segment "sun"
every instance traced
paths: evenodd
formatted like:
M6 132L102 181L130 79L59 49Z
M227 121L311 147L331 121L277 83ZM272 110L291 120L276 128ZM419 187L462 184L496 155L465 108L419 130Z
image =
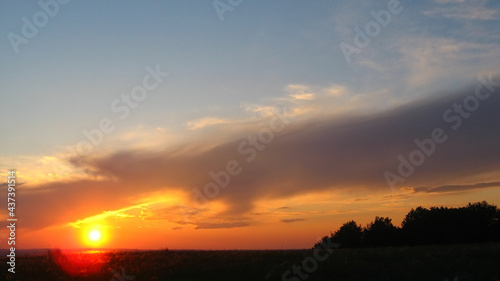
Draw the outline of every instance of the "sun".
M105 245L109 242L110 236L106 227L104 227L101 225L92 225L94 226L89 226L82 229L81 232L80 236L82 240L81 240L85 245L93 248L96 247L101 247Z
M98 230L94 230L89 233L89 239L92 241L96 242L100 240L101 238L101 234Z

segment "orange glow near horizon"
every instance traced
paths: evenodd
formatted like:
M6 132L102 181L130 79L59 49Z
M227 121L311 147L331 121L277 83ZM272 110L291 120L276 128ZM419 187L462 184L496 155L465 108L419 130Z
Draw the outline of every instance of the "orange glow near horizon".
M176 201L159 200L147 202L134 202L128 207L100 212L92 216L83 216L77 220L60 225L30 232L20 232L19 240L25 241L21 247L25 249L47 248L95 250L114 249L230 249L272 249L309 248L322 237L336 231L343 223L352 220L365 227L376 216L390 217L394 225L399 226L409 210L421 206L428 208L435 206L459 207L464 206L469 202L478 202L486 198L500 198L500 189L480 190L466 194L458 193L444 197L438 197L431 194L412 194L402 191L396 196L389 197L391 193L366 193L358 192L347 195L336 193L309 193L290 197L286 199L271 199L257 201L252 211L241 217L246 220L231 219L222 217L227 208L224 202L212 202L200 211L191 209ZM491 204L500 205L498 200L487 200ZM211 227L221 223L224 227ZM364 198L364 200L355 200L351 198ZM248 223L239 225L240 221Z

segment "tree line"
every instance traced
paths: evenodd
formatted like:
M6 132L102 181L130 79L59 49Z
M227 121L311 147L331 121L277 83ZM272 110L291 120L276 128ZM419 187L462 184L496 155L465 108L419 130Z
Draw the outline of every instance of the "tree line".
M389 217L377 217L364 228L353 220L345 223L336 231L329 236L325 236L315 244L314 249L329 242L340 243L342 248L374 247L428 245L435 245L488 242L493 241L500 241L500 209L484 201L457 208L438 207L424 208L420 206L408 212L400 227L394 225Z

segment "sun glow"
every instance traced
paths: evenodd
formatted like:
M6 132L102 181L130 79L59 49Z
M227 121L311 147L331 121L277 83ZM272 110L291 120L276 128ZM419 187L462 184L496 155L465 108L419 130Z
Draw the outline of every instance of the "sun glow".
M89 235L90 240L94 241L98 241L101 237L101 233L97 230L94 230L90 232Z
M87 246L96 247L100 247L105 245L109 238L107 233L106 228L99 225L96 225L82 229L82 235L83 241Z

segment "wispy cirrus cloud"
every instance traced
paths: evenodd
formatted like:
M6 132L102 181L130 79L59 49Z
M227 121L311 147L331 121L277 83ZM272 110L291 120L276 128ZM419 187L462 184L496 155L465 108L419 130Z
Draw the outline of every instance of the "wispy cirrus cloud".
M214 229L229 228L242 227L249 226L250 224L246 222L220 222L214 223L202 222L198 224L195 229Z
M252 103L242 102L240 106L245 112L255 114L259 117L267 117L272 116L277 113L279 109L277 106L271 105L264 105Z
M284 219L280 221L283 223L290 223L304 221L306 220L303 218L296 218L294 219Z
M476 1L454 0L439 0L434 2L441 5L429 10L424 11L423 14L427 16L434 17L442 17L447 19L462 20L478 20L482 21L495 20L500 20L500 14L498 9L487 5L489 1Z
M189 130L195 130L203 128L209 126L224 124L229 124L233 122L232 120L214 117L204 117L193 121L189 121L186 126Z
M486 183L465 184L451 185L446 185L431 187L423 187L425 186L410 188L410 190L411 190L415 193L423 192L424 193L437 193L456 192L460 192L473 190L478 189L494 187L500 187L500 182L488 182Z
M470 73L477 73L484 69L495 69L492 58L498 57L500 49L498 46L488 43L472 42L469 40L460 40L448 38L430 37L430 36L425 37L409 38L405 41L401 41L397 43L399 49L401 53L401 70L408 71L407 85L413 88L417 87L422 88L439 83L446 79L450 80L449 76L464 79L470 79ZM476 63L471 65L471 61Z
M294 100L314 100L315 98L315 94L311 88L309 86L296 84L291 84L286 86L286 91L289 92L290 97Z

